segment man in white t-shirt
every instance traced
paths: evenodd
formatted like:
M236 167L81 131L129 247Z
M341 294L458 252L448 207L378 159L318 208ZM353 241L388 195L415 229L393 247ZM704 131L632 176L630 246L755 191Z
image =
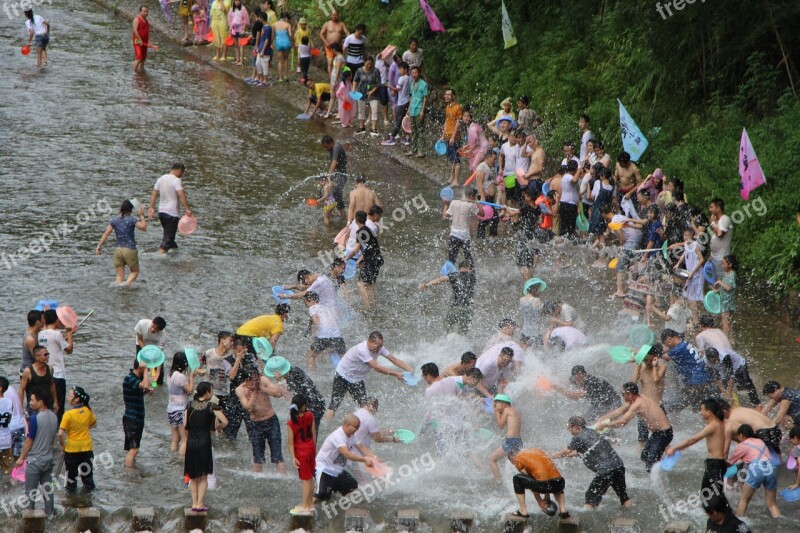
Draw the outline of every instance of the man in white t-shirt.
M287 293L280 293L279 297L283 299L303 299L307 293L312 292L316 293L319 303L335 312L337 308L336 289L332 279L326 275L320 275L301 268L297 275L298 285L287 285L283 288L290 289L298 291L291 294Z
M366 457L370 457L374 460L378 460L377 455L371 451L372 442L385 443L401 443L389 430L382 430L376 417L378 409L378 399L371 395L362 406L353 413L358 418L361 423L359 429L354 436L356 448ZM371 482L372 478L359 464L355 464L352 469L352 473L359 484Z
M166 254L169 249L177 248L175 237L180 219L179 212L179 202L183 206L186 216L190 217L194 216L190 208L183 188L181 179L185 172L185 165L181 163L174 163L170 172L158 178L151 193L148 214L148 218L152 220L155 214L154 206L157 196L159 199L158 216L163 229L163 237L159 250L159 254Z
M465 192L466 200L453 200L448 207L445 213L445 218L452 218L449 240L448 259L451 263L456 264L459 250L463 250L464 258L470 265L474 265L474 261L471 253L470 234L470 222L472 218L478 214L478 207L476 203L477 192L475 188L470 188Z
M356 446L355 433L359 430L361 423L359 418L352 414L344 417L343 424L326 438L316 456L315 483L315 502L330 500L333 492L337 492L345 496L357 489L358 484L351 474L344 470L348 460L355 462L362 462L368 466L373 466L372 458L357 454L352 450Z
M710 215L710 224L709 228L711 232L710 247L710 260L714 268L716 280L720 280L723 274L722 261L726 256L731 254L731 243L733 232L733 223L731 218L724 213L724 200L717 198L710 202L709 209Z
M563 326L552 329L549 334L544 336L544 340L545 348L552 349L558 351L568 351L574 348L588 345L589 341L587 336L575 327Z
M573 142L567 140L562 147L564 157L561 162L561 166L566 166L570 160L575 161L579 166L580 160L575 156L574 151L575 147Z
M409 49L404 52L402 56L403 62L407 63L409 68L409 73L411 68L418 67L420 72L420 76L422 79L426 79L423 61L423 50L419 46L417 38L412 38L409 43Z
M66 396L66 386L65 355L73 352L73 332L72 328L66 328L66 340L59 328L64 327L58 318L56 310L50 309L44 311L45 328L39 332L37 340L38 344L47 348L49 355L49 362L53 368L53 378L58 398L53 399L59 404L56 413L59 424L63 416Z
M392 376L404 383L403 373L382 366L377 363L377 359L382 356L388 360L397 367L409 372L415 371L412 367L388 352L384 347L382 334L378 331L372 331L367 340L349 349L342 358L336 368L332 389L332 398L325 416L325 420L331 420L346 394L349 394L355 400L357 405L361 405L367 400L366 387L364 381L371 369L379 373Z
M501 393L505 390L508 380L514 368L513 362L515 355L515 350L509 346L502 346L498 354L493 347L483 353L476 362L476 366L483 374L482 386L490 393L488 397L493 398L492 394Z
M312 291L307 291L303 299L311 320L311 330L312 342L307 353L307 366L309 371L316 371L316 358L330 351L333 357L334 367L338 366L340 355L346 353L346 346L337 322L335 310L320 304L318 294Z
M166 334L165 330L166 322L162 317L156 317L153 319L143 319L139 321L135 327L136 341L136 355L143 348L148 345L153 345L157 346L163 351L165 344ZM163 364L158 367L156 380L158 385L163 384Z
M586 113L579 116L578 126L582 133L581 143L579 157L579 161L584 161L589 153L587 150L587 142L593 138L593 134L589 128L590 124L590 118Z
M343 43L343 50L346 55L346 63L353 73L364 66L365 60L364 54L366 41L365 30L365 25L359 23L356 27L354 32L346 37Z

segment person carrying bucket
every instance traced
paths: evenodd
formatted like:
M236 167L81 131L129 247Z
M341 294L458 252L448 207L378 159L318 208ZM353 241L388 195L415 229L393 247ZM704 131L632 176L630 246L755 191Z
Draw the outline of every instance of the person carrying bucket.
M47 46L49 42L49 37L50 27L49 22L38 15L34 15L32 8L24 11L26 19L25 25L28 32L28 39L27 46L30 47L31 42L35 39L35 45L37 49L37 67L47 66ZM41 3L36 4L41 6Z
M186 216L190 218L194 216L189 206L182 184L182 179L187 169L183 163L174 163L171 168L170 172L158 178L151 193L147 215L149 219L153 219L155 215L155 200L159 197L158 217L163 229L163 238L159 248L159 254L165 254L171 249L177 249L178 245L175 241L175 236L178 229L179 215L179 203L183 206Z

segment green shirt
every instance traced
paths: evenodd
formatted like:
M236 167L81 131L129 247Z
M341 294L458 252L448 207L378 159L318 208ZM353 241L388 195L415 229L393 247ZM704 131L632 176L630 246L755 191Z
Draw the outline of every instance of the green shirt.
M411 96L409 112L409 115L413 117L419 116L423 110L423 105L424 99L428 94L428 90L427 83L422 79L420 79L416 82L412 82L410 92Z

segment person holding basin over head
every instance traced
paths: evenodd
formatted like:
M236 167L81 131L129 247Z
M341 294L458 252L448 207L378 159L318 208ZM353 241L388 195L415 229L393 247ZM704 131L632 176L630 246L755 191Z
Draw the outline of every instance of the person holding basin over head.
M302 395L307 403L307 408L313 415L317 430L325 412L325 402L323 397L312 380L304 371L281 356L272 356L265 362L264 374L276 384L282 390L282 394L285 399L290 400L294 396Z

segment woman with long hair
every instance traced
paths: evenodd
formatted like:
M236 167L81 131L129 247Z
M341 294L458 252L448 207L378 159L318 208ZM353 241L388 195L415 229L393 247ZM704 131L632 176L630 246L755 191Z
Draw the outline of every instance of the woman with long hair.
M243 66L244 54L244 47L241 43L243 39L244 30L249 27L250 23L249 14L247 8L243 5L242 0L233 0L233 4L227 16L230 33L234 41L235 53L235 60L233 64L239 66Z
M184 352L175 352L167 381L168 389L168 404L167 408L168 420L171 432L171 451L180 450L180 454L184 455L186 451L187 436L184 417L189 398L194 389L194 380L195 372L190 370L187 358Z
M205 495L208 485L208 474L214 474L211 432L225 427L229 423L219 406L211 401L212 395L212 386L206 382L202 382L198 385L193 401L189 403L186 409L183 429L188 434L184 464L184 475L189 477L189 486L192 499L192 510L198 512L205 512L209 509L204 502Z
M46 49L49 42L49 35L50 27L49 22L42 17L34 14L32 8L24 11L26 19L25 25L28 32L28 47L35 38L35 45L37 49L37 67L47 66L47 53Z
M82 387L73 386L66 398L71 408L65 412L60 424L58 436L59 443L64 453L63 458L67 473L66 488L67 493L74 493L77 488L77 477L81 478L84 490L91 491L95 488L93 477L93 444L90 431L96 424L96 418L89 404L90 396Z
M143 207L138 212L138 218L132 214L134 206L130 200L124 200L121 206L119 215L111 219L96 248L96 255L100 254L104 243L114 230L116 241L113 263L116 273L115 283L121 284L124 278L126 266L131 270L126 282L126 286L130 286L139 274L138 253L135 240L135 229L147 231L147 222L144 216Z

